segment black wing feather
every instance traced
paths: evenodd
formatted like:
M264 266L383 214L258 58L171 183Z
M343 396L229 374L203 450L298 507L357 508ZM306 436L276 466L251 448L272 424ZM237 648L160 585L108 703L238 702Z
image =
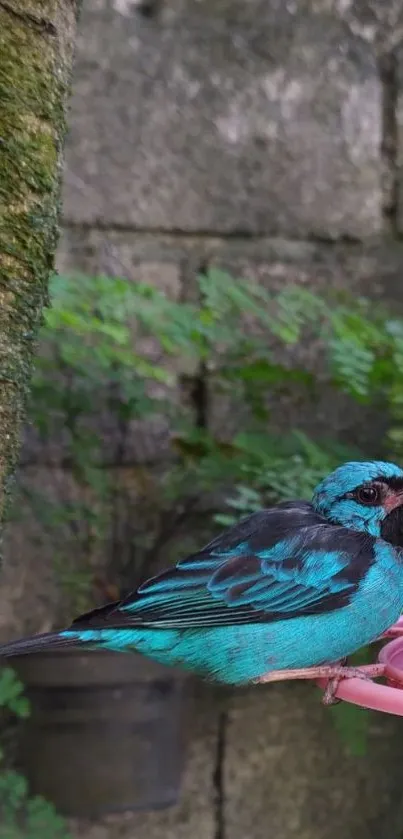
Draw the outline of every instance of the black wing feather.
M289 502L252 515L213 540L202 550L179 561L176 566L143 583L137 591L124 600L83 615L74 622L73 627L97 627L142 626L176 628L219 626L273 621L335 610L347 605L374 560L374 537L330 524L306 502Z

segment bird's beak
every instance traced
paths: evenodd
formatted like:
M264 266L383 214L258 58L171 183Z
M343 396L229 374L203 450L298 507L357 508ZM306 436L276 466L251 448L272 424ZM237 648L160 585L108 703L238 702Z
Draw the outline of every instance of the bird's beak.
M398 507L403 506L403 490L390 494L385 501L384 508L387 514L388 514Z

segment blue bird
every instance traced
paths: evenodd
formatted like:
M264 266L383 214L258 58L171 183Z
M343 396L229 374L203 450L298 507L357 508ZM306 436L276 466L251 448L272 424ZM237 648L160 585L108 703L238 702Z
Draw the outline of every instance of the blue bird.
M347 462L327 477L315 490L312 502L292 501L255 513L214 539L202 550L179 561L176 566L147 581L125 599L94 610L77 618L67 630L22 639L0 646L0 656L12 656L66 646L81 646L120 651L137 651L164 664L176 665L230 686L295 678L329 677L333 689L339 679L348 675L373 676L381 674L381 665L369 665L360 669L341 666L346 657L387 631L403 612L403 470L389 462ZM330 690L325 701L333 700Z

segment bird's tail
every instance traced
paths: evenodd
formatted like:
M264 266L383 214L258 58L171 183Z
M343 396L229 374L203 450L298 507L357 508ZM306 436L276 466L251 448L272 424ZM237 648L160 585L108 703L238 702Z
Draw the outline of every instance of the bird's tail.
M35 653L66 648L72 648L82 646L78 637L73 632L71 637L66 637L61 633L53 632L49 632L26 638L19 639L4 644L0 644L0 658L18 656Z

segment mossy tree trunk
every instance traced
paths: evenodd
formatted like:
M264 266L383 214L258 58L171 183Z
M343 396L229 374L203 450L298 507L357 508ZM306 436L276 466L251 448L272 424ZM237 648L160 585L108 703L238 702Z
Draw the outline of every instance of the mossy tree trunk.
M60 181L66 114L79 0L0 0L0 525L4 518L9 485L17 461L21 428L36 336L43 308L47 301L47 287L57 242Z

